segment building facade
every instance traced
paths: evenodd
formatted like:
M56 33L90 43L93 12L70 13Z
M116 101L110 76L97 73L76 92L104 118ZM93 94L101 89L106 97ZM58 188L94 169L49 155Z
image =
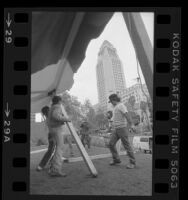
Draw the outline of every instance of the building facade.
M116 50L111 43L105 40L102 45L98 54L98 60L96 68L97 85L98 93L98 101L101 109L105 112L110 109L110 105L111 106L108 102L108 98L110 94L115 93L119 93L121 98L122 98L124 93L126 89L126 85L123 68L122 63L118 55Z
M123 99L121 99L125 104L131 96L134 96L136 101L135 102L136 104L140 104L141 101L148 102L146 101L150 100L150 96L146 85L144 84L143 84L141 89L141 84L137 83L138 84L135 84L128 88L126 88L126 90L122 92L121 97Z
M142 101L147 103L151 101L148 89L147 88L146 84L144 84L143 83L142 88L140 83L137 83L126 89L121 95L122 99L121 100L126 106L128 102L128 101L131 96L133 96L135 97L135 101L134 110L141 118L143 114L141 107L140 109L140 104ZM149 108L147 105L146 110L147 116L150 117L151 115L150 110L149 112Z

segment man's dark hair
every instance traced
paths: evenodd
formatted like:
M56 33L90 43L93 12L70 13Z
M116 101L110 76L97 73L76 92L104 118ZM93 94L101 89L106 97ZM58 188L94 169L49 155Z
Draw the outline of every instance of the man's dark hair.
M80 127L82 128L86 128L88 131L89 127L89 123L86 121L82 122L82 123Z
M49 110L50 109L49 106L44 106L41 110L42 114L46 116L47 118Z
M57 104L62 101L62 98L59 96L55 96L52 98L52 102L53 106L55 104Z
M109 97L109 103L112 101L120 102L121 101L120 97L116 94L111 94Z

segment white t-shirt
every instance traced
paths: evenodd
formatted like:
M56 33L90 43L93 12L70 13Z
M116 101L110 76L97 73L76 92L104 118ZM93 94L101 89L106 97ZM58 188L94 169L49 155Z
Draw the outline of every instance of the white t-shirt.
M113 119L113 124L114 128L121 128L126 127L128 123L126 117L123 115L128 112L126 106L122 103L118 103L114 108L113 112L113 116L112 121Z

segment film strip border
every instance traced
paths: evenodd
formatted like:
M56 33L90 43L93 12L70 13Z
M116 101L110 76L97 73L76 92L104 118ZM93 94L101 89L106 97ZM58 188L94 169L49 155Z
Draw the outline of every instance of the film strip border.
M165 11L159 12L155 19L155 51L154 64L155 62L154 71L154 101L153 99L154 107L154 138L155 144L154 148L153 171L153 193L161 199L165 199L169 195L171 199L178 199L179 173L179 125L180 115L179 111L180 99L180 50L181 37L180 28L180 10L176 10L172 8L169 8L170 13Z
M31 15L18 9L17 11L13 9L5 9L4 12L4 72L3 79L4 113L4 129L3 162L3 199L10 199L14 198L19 199L28 199L29 183L29 161L30 153L29 155L30 147L29 149L30 133L29 131L30 127L30 81L30 55L31 43L30 39L31 29Z
M3 138L3 198L6 199L13 197L17 199L35 199L29 193L29 162L30 156L29 152L30 148L30 93L31 39L31 12L26 9L23 13L23 9L7 9L4 10L4 65L3 78L4 116L3 127L4 131ZM152 8L150 11L155 13L155 33L154 68L154 98L153 103L154 107L153 116L154 120L153 127L154 133L153 162L152 195L151 199L157 197L161 199L165 199L170 196L170 199L178 199L179 159L179 127L180 77L180 36L181 8Z

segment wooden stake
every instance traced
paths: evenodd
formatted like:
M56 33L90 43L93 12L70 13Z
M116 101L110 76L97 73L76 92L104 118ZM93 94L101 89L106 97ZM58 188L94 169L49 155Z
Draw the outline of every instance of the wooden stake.
M78 147L85 162L89 170L93 176L93 177L97 177L98 173L97 173L96 169L91 160L82 143L77 133L74 128L72 123L70 122L65 123L67 124L67 128L68 127L71 134L73 136ZM65 117L69 117L68 116L63 106L64 105L61 105L62 111Z

